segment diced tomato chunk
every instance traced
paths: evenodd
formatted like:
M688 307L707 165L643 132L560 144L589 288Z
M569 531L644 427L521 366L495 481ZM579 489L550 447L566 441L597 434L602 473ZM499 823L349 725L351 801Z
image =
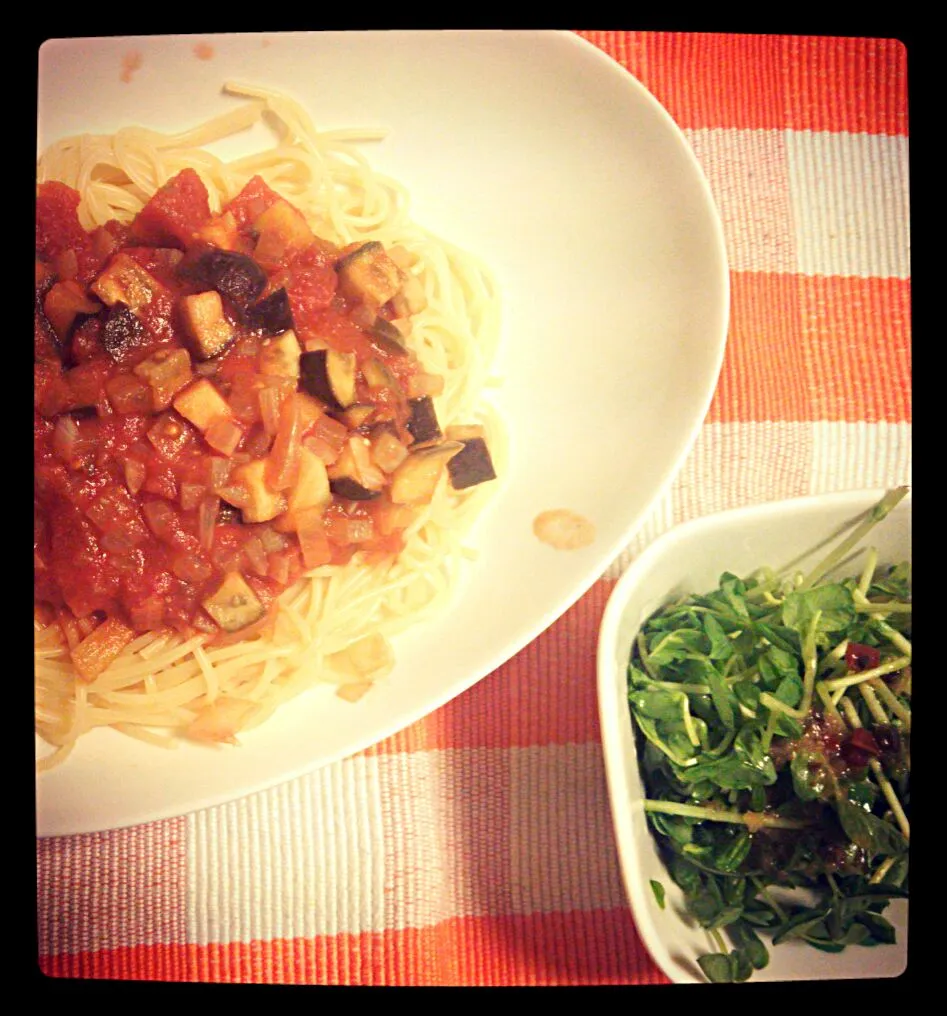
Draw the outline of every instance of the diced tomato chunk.
M48 263L65 256L70 252L74 255L76 268L75 277L80 283L88 283L97 273L104 259L95 249L91 236L84 229L79 221L78 212L80 197L76 190L55 180L42 183L38 189L36 204L36 254Z
M279 195L268 186L260 176L253 176L224 209L233 216L237 229L242 232L248 229L252 222L269 207L281 199Z
M88 237L79 220L78 211L80 196L76 190L55 180L39 185L36 204L36 251L45 261L50 261L71 249L79 249L88 243Z
M193 242L196 233L211 217L207 190L196 171L186 167L157 191L132 222L132 236L139 241L157 246L179 246L185 248Z
M293 260L289 271L290 279L287 289L293 320L305 338L314 324L317 314L331 305L337 289L338 277L328 256L316 246L312 246Z

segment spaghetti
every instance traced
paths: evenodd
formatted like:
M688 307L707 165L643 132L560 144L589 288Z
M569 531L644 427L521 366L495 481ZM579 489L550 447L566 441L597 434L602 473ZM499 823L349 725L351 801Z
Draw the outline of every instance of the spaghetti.
M267 719L280 704L319 682L332 682L343 697L355 699L394 664L388 639L444 606L467 555L462 538L494 486L485 482L456 490L442 469L430 501L415 505L396 555L354 553L347 561L310 567L276 598L261 634L252 625L228 640L209 631L168 627L135 632L108 665L89 680L76 672L75 653L103 619L99 616L51 622L48 613L35 621L35 730L53 750L36 763L44 769L62 762L82 735L103 725L153 744L172 747L181 737L225 743ZM498 335L498 295L488 271L472 257L415 225L408 214L408 194L399 184L373 171L358 146L383 137L379 131L317 131L302 106L283 94L231 83L224 90L249 100L239 108L175 136L134 127L106 136L82 136L62 140L43 153L38 164L38 182L59 181L80 194L78 214L83 229L133 223L155 194L185 171L195 172L207 191L211 214L217 217L257 178L301 212L315 235L343 253L380 243L424 292L404 337L422 377L442 378L431 400L448 436L483 435L500 473L503 468L502 432L489 408L481 401ZM276 129L274 146L228 162L214 155L207 146L265 120Z

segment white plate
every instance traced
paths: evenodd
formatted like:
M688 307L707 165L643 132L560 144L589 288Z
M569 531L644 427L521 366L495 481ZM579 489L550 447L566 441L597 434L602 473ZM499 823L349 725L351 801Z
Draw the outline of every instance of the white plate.
M639 933L659 967L675 982L705 981L695 959L710 950L706 933L682 915L683 897L661 862L641 804L644 796L628 702L627 669L631 648L641 624L658 608L677 595L714 589L722 571L746 574L766 564L780 568L815 547L838 528L875 504L885 492L876 490L800 498L718 513L678 526L654 542L635 560L616 585L603 616L598 653L599 710L610 799L624 882ZM770 965L752 974L752 981L809 980L899 976L907 965L907 901L895 901L884 913L897 928L897 943L890 946L852 947L839 954L826 954L796 941L770 948ZM908 494L865 542L878 548L881 564L911 559L911 498ZM661 881L666 890L666 908L658 908L649 880Z
M729 301L723 233L705 180L680 131L652 96L620 66L574 34L541 32L353 32L54 40L42 46L39 63L39 146L66 134L116 129L131 122L174 131L234 105L219 88L228 77L288 90L306 105L318 126L386 126L391 135L367 153L373 164L410 188L414 220L485 259L499 279L504 305L502 349L495 369L506 381L495 401L511 432L509 472L471 539L481 553L450 611L397 641L398 667L387 682L353 706L320 689L291 705L231 751L188 747L166 753L104 730L85 737L66 764L38 780L38 826L41 835L104 829L182 813L271 785L377 742L438 707L499 666L547 627L596 580L676 473L699 430L714 389L724 349ZM561 506L593 520L598 538L589 548L568 554L538 543L530 527L538 512ZM142 58L129 83L120 81L124 57L136 51ZM252 142L252 135L229 142L233 155ZM194 46L208 44L212 58L198 60Z

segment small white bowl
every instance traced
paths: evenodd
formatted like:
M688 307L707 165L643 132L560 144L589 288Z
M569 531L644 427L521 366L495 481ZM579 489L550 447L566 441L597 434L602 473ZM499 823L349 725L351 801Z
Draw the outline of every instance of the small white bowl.
M674 982L706 981L695 960L712 949L707 933L684 914L682 893L670 878L658 854L642 805L644 797L627 694L627 668L632 645L643 622L668 600L685 593L703 593L715 588L722 571L745 575L766 564L780 569L820 545L832 534L874 505L885 493L881 490L798 498L722 512L682 524L660 537L633 562L614 588L604 613L598 647L598 700L608 787L624 883L639 934L660 969ZM868 947L853 946L838 954L827 954L803 943L787 942L771 948L769 966L753 973L752 981L811 980L899 976L907 966L907 901L894 901L884 913L897 929L896 945ZM881 564L911 559L911 497L909 493L862 544L877 547ZM658 908L649 880L660 880L666 891L665 909ZM822 554L814 554L808 559L814 565Z

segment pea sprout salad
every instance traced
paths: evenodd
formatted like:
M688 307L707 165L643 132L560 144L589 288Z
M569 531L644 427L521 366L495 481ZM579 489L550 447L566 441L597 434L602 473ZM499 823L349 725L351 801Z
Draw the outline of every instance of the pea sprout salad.
M711 982L744 981L769 963L769 947L795 939L828 953L895 942L895 928L883 913L893 900L908 898L911 696L911 567L907 562L881 566L877 551L863 542L908 491L897 487L852 525L811 571L777 572L765 567L745 578L725 572L712 592L682 598L661 608L643 626L632 649L628 672L629 699L646 793L645 811L671 878L681 889L688 914L708 932L710 949L697 962ZM658 904L664 906L664 886L651 882Z

